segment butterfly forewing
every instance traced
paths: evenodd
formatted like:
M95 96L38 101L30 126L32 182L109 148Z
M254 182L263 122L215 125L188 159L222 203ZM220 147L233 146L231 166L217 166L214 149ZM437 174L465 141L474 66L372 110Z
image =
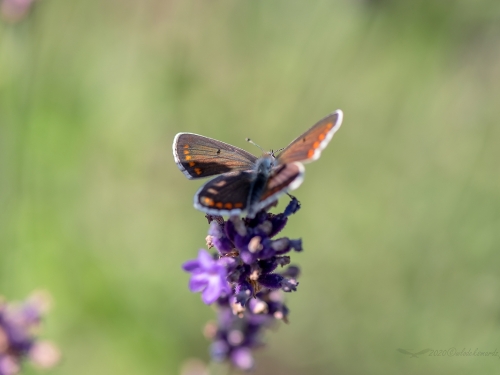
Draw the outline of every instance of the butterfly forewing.
M251 186L255 178L256 173L253 171L234 171L214 178L201 187L195 195L194 200L194 207L200 210L213 215L237 215L246 210L247 202L250 192Z
M173 144L173 152L175 161L179 169L190 179L201 178L220 174L236 170L247 170L252 169L257 159L255 156L241 149L223 142L214 139L191 133L180 133L176 135Z
M284 164L297 161L306 162L316 160L320 157L321 151L325 148L332 138L334 134L340 127L342 122L343 114L341 110L338 110L333 113L325 117L300 136L290 143L277 157L277 159L280 164Z

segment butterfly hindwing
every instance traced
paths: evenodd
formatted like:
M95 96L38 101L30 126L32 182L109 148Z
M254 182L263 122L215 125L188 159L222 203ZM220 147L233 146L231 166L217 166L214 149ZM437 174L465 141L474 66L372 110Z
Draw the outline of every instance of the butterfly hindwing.
M325 148L332 138L334 134L341 126L343 115L342 111L338 110L327 116L318 122L308 130L289 144L277 157L279 163L284 164L297 161L306 162L316 160L320 157L321 151Z
M257 211L267 206L276 200L281 195L289 191L297 189L303 181L304 175L304 167L300 162L295 162L277 166L273 171L267 182L266 188L260 198L260 201L252 209L252 211Z
M237 171L226 173L215 178L209 181L199 189L194 198L194 207L200 210L213 215L238 215L247 209L247 203L253 181L255 180L256 173L251 170L247 171Z
M257 159L255 156L239 148L217 140L192 133L178 133L175 138L173 144L173 153L175 161L178 167L184 174L187 178L192 179L201 178L220 174L236 170L248 170L252 168Z

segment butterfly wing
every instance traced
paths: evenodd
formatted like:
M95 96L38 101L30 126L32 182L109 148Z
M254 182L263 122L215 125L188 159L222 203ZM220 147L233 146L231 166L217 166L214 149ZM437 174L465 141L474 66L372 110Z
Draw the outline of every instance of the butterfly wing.
M191 133L179 133L174 137L173 148L174 159L178 167L184 174L187 178L192 179L201 178L220 174L236 170L247 170L252 169L257 159L255 156L241 149L223 142L214 139Z
M289 191L297 189L303 181L304 175L304 166L298 162L294 162L292 163L284 164L280 165L273 169L272 173L267 182L266 187L258 202L248 209L248 216L252 217L260 210L266 207L278 199L278 197Z
M340 128L343 117L343 113L340 109L323 118L303 134L290 143L277 157L278 163L283 164L299 161L302 162L307 162L317 160L320 156L321 152L328 144L336 131Z
M256 176L256 172L252 170L246 171L233 171L216 177L201 187L195 195L194 200L194 204L195 208L212 215L238 215L247 209L247 203L251 188Z

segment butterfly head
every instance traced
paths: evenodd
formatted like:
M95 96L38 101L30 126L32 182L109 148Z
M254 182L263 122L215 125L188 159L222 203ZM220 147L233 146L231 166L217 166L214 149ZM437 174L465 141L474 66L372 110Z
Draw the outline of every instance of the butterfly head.
M271 153L267 153L257 160L255 169L257 173L262 174L269 175L271 171L271 170L275 164L275 160L274 155L270 154Z

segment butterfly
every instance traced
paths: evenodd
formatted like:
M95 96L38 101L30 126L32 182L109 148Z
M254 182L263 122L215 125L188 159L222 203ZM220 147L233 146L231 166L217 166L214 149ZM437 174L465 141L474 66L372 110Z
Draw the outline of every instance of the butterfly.
M267 152L259 158L244 150L226 143L207 137L191 133L179 133L174 137L173 148L174 160L178 167L188 179L194 179L217 176L204 184L196 193L194 197L194 207L199 210L212 215L238 215L246 213L248 218L253 218L257 212L275 202L281 195L299 187L303 181L304 175L304 167L302 163L310 162L318 159L323 149L328 145L334 134L341 126L343 115L342 110L337 110L318 122L275 155L273 151Z

